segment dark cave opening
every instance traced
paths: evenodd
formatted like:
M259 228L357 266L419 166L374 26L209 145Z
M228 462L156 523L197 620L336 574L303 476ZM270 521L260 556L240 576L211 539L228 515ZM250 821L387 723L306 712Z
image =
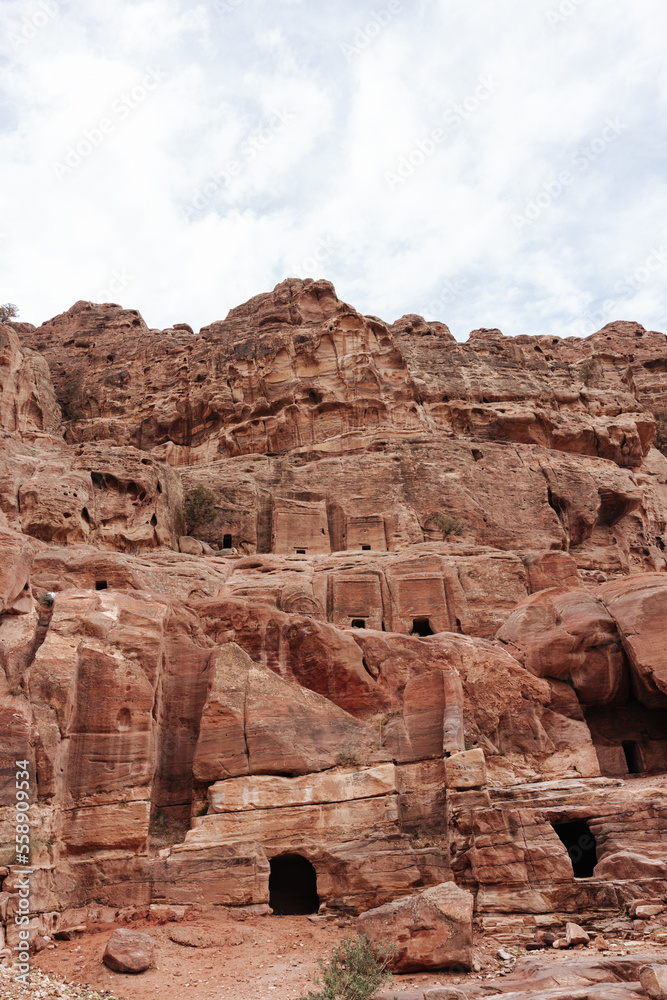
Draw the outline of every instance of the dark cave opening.
M587 820L579 820L569 822L552 824L554 830L566 848L571 862L575 878L588 878L592 876L597 860L596 841L591 831Z
M413 623L412 634L422 637L433 635L434 633L428 618L414 618Z
M643 769L638 744L634 741L623 741L622 746L629 774L637 774L641 773Z
M319 899L317 891L317 877L315 867L301 855L287 854L270 859L269 896L269 904L276 915L298 915L316 913L319 908Z

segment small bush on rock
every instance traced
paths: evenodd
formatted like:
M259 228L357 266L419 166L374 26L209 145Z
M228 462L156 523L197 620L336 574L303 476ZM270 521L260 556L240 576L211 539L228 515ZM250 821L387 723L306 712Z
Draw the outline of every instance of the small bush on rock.
M61 407L62 417L64 421L71 422L78 422L86 419L86 415L84 411L74 408L69 404L63 404Z
M363 761L363 757L359 748L350 744L346 744L340 748L336 757L336 761L339 766L360 766Z
M383 982L391 978L391 974L387 970L387 965L395 948L387 943L371 944L364 935L346 938L335 946L328 961L318 960L321 971L321 982L316 983L322 987L318 992L309 992L302 1000L368 1000Z
M599 365L594 357L588 356L579 366L579 374L581 379L585 385L589 385L597 375L599 371Z
M467 522L462 518L444 513L435 513L430 515L426 523L427 526L432 525L442 532L444 538L451 536L459 536L465 533L468 527Z
M7 689L10 696L17 697L25 697L26 693L20 678L15 678L8 682L8 687Z
M216 517L216 499L214 494L202 484L198 484L193 490L186 495L184 506L184 515L188 534L190 535L199 528L211 522Z

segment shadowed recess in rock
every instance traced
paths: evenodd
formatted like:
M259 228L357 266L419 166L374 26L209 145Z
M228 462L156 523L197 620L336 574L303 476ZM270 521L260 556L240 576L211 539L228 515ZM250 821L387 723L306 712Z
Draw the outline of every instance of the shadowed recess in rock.
M270 862L270 872L269 885L270 905L276 915L308 914L317 912L319 905L317 890L317 878L315 868L307 859L295 854L288 854L273 858Z
M571 862L575 878L587 878L592 877L597 860L596 842L586 819L570 822L553 824L554 830L566 848Z

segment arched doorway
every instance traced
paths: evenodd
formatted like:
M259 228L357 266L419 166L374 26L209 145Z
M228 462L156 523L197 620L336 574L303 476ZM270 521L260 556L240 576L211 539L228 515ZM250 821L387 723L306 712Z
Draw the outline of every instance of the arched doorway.
M309 861L300 855L288 854L271 858L270 863L269 892L269 904L276 915L308 914L317 912L319 905L319 898L317 892L317 878L315 869Z

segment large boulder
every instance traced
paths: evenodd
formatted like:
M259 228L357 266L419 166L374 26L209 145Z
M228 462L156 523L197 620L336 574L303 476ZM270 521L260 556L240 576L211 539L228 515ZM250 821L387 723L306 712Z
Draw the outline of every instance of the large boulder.
M642 573L612 581L597 588L592 593L580 588L552 588L530 596L518 605L498 632L497 637L512 655L538 676L571 681L582 704L593 706L625 704L630 694L647 709L667 708L667 579L664 574Z
M246 652L234 643L228 643L215 655L209 668L208 692L202 715L193 769L196 781L209 782L249 774L305 774L330 768L346 760L345 755L360 754L369 748L376 737L370 727L356 719L324 697L295 683L284 680L267 667L252 661Z
M103 961L106 966L116 972L129 973L138 973L148 970L154 963L154 948L152 939L149 935L128 929L121 928L114 931L108 941L103 956Z
M638 574L627 578L614 581L600 587L597 593L615 622L631 667L633 692L637 700L648 708L667 708L667 577L663 574Z
M405 897L368 911L358 918L358 930L373 942L388 941L397 946L390 963L392 970L400 973L424 970L457 968L463 970L470 970L473 958L473 898L471 893L450 882L446 882L414 895Z
M615 623L602 601L582 587L549 589L530 596L520 603L497 633L498 638L513 656L537 676L571 681L581 702L588 705L601 705L626 701L628 689L628 677L623 650Z

